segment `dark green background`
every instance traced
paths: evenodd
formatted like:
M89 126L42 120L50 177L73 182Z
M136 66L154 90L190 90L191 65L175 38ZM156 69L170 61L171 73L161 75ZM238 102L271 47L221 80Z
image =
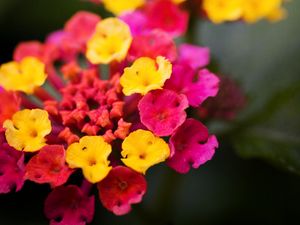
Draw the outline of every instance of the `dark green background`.
M286 5L290 16L285 20L274 25L264 21L253 25L247 25L240 22L216 26L208 22L198 22L195 27L197 36L193 39L196 43L209 46L214 60L218 65L218 72L235 78L244 89L248 97L248 106L234 122L227 123L218 121L209 124L211 129L218 134L221 145L213 159L201 168L186 175L179 175L162 165L152 168L147 175L149 189L142 203L134 208L131 214L121 217L116 217L97 204L93 224L112 225L137 225L150 224L157 225L239 224L297 224L300 218L300 151L300 108L299 104L300 96L300 1L295 0ZM85 9L100 13L100 8L86 2L74 0L0 0L0 63L10 60L14 45L23 40L42 39L51 31L61 28L66 20L78 10ZM48 185L40 186L26 182L22 192L0 196L0 225L16 224L29 225L49 224L43 216L43 202L49 190Z

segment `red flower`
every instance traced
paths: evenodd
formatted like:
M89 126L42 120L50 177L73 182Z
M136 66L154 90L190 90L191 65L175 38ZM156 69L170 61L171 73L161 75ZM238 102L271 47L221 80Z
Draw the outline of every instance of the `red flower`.
M68 179L72 172L72 171L65 163L65 150L63 146L57 145L47 145L40 150L38 154L31 158L26 167L26 173L25 177L28 179L37 183L50 183L52 187L55 187L64 184Z
M128 213L131 209L131 204L133 204L141 202L142 198L145 193L147 188L147 184L144 176L138 173L127 167L117 166L111 170L107 177L98 184L99 193L99 197L104 207L111 211L117 215L123 215Z
M152 29L158 28L163 30L174 37L180 36L186 32L188 23L188 19L189 17L187 12L180 9L178 5L172 2L172 0L155 0L147 3L145 9L145 14L147 18L147 28Z
M21 100L18 94L14 92L8 92L0 89L0 97L1 101L0 108L0 132L3 128L2 127L3 122L8 119L11 119L12 115L20 109Z
M49 194L45 202L44 212L47 218L51 220L49 225L84 225L91 222L93 218L94 214L94 209L95 201L94 196L89 197L85 195L81 189L73 185L67 186L62 186L55 189Z
M159 56L163 56L170 60L170 61L174 61L177 57L176 46L174 42L170 36L165 32L160 30L154 30L147 33L141 34L134 37L129 52L129 56L128 57L130 61L133 61L140 57L149 57L155 59Z

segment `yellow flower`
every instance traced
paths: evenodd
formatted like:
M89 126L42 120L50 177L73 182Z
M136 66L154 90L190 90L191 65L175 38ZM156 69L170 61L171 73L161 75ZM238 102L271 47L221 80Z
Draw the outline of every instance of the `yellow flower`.
M107 10L108 10L117 15L121 14L124 12L128 11L132 11L144 5L145 4L145 0L102 0L102 2Z
M270 17L271 20L272 18L272 14L275 13L282 12L281 10L282 0L246 0L248 1L244 1L243 8L243 18L246 22L251 23L257 22L259 20L265 17L271 16ZM283 16L283 14L279 15L274 15L276 14L273 15L277 17Z
M140 129L131 133L126 137L122 144L122 150L121 154L123 158L122 160L125 165L129 167L138 172L145 174L146 170L150 167L161 162L165 161L170 155L170 150L168 144L164 140L160 138L155 136L152 132Z
M91 38L88 42L87 45L86 57L94 64L108 64L114 60L118 61L122 61L126 57L127 53L132 41L132 37L130 31L130 29L127 24L120 20L116 18L108 18L101 21L97 24L95 32Z
M123 88L123 93L127 96L135 93L139 93L144 95L150 91L153 90L162 88L166 80L170 78L172 71L172 64L168 60L161 56L156 57L156 61L150 58L146 57L142 57L136 60L131 67L125 68L122 77L121 75L120 83Z
M242 13L242 2L245 0L203 0L203 7L207 14L210 20L211 20L215 23L221 23L227 21L232 21L237 20L241 17Z
M20 91L24 92L28 94L32 94L35 88L43 85L47 77L45 70L45 65L41 61L34 57L26 57L20 62L16 62L14 61L1 65L0 70L0 85L4 87L8 91Z
M6 135L6 139L9 145L20 151L22 150L26 152L33 152L37 151L46 145L46 141L45 136L51 132L51 123L48 117L47 111L39 109L34 109L30 110L26 109L13 114L12 120L6 120L3 125L4 128L6 128L5 135Z
M66 162L69 164L70 168L81 168L84 176L88 181L92 183L96 183L100 181L105 178L111 169L109 165L108 157L112 150L110 145L103 140L105 139L101 136L85 136L80 139L79 143L74 143L69 146L66 152Z

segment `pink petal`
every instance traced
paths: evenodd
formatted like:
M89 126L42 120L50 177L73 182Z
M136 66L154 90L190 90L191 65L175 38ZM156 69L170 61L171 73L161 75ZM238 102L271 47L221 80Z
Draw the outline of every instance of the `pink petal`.
M171 158L168 159L167 164L176 171L180 173L187 173L191 167L196 168L205 163L213 157L215 150L218 146L218 141L214 135L209 136L207 128L200 122L194 119L187 119L185 123L180 127L176 131L170 138Z
M141 99L139 103L138 107L140 114L141 122L150 130L155 134L159 136L166 136L170 135L184 122L186 118L186 114L185 110L188 106L187 98L183 95L170 90L156 90L150 92Z
M136 10L136 11L126 13L120 16L120 19L124 21L130 27L131 33L134 36L142 34L145 31L146 27L147 19L144 13L140 11Z
M202 68L208 65L210 61L210 52L209 48L205 47L200 47L195 45L187 44L181 44L179 48L179 56L178 63L181 64L188 64L191 68L195 69Z
M195 107L201 104L209 97L213 97L217 95L219 88L219 78L215 75L206 69L204 69L198 72L198 81L190 86L186 92L186 95L188 99L191 106L195 106Z
M187 98L189 102L189 105L196 107L203 103L208 97L213 97L217 95L219 88L219 78L214 74L205 69L200 70L195 78L195 72L192 68L185 64L177 64L173 66L173 72L171 78L165 82L165 88L176 91L176 92L184 94Z
M73 41L77 42L82 45L86 45L85 44L94 32L97 23L102 19L96 14L84 11L79 11L70 19L67 22L65 26L64 31L70 34L70 35L73 39Z

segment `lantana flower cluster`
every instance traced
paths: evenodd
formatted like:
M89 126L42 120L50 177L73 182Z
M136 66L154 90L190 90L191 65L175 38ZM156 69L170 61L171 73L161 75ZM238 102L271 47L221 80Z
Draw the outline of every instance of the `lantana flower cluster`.
M163 1L168 10L157 9L155 2L141 14L139 10L121 16L102 19L98 15L87 12L78 12L66 23L64 28L49 35L43 43L37 41L23 42L16 47L12 61L1 65L0 70L1 101L0 110L0 193L7 193L14 190L20 191L26 180L41 184L50 184L52 191L45 201L45 215L51 220L50 224L85 224L92 221L94 213L95 197L90 195L91 188L96 184L101 203L107 209L117 215L123 215L131 211L131 205L141 201L147 189L146 172L154 165L164 162L171 168L180 173L187 173L192 168L197 168L212 158L218 145L215 135L211 135L205 125L188 114L189 109L201 106L206 99L217 95L219 87L219 78L205 67L210 63L209 48L183 43L176 45L173 38L185 33L188 16L174 2ZM82 180L82 184L69 181L72 175ZM172 13L174 17L164 15ZM149 15L138 20L142 15ZM133 1L138 5L140 1Z

